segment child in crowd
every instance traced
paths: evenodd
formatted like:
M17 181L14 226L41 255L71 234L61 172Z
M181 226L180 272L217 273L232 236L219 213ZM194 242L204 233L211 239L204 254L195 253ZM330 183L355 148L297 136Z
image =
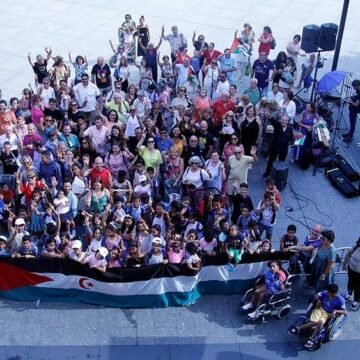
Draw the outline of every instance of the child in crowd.
M210 229L205 229L204 234L204 235L199 241L199 250L203 252L203 253L207 255L214 256L216 255L217 242L216 238L213 233Z
M192 243L187 243L186 246L186 251L187 255L185 261L189 270L191 270L194 272L199 272L201 264L201 260L199 256L198 255L198 248L196 244Z
M280 251L289 251L290 246L297 246L298 244L298 239L296 235L296 226L292 224L290 224L287 228L287 233L282 236L280 240ZM297 254L293 254L290 258L289 261L289 265L288 272L291 274L296 274L301 273L301 268L300 268Z
M107 257L109 252L106 247L101 247L96 251L95 255L94 253L89 253L82 263L87 264L88 264L91 269L96 269L101 272L105 272L106 271L107 263L106 257Z

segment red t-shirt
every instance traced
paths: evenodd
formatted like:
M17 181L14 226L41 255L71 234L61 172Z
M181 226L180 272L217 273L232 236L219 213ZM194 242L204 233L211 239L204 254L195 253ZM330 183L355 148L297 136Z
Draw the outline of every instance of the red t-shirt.
M112 185L111 183L110 176L110 171L104 167L100 172L93 168L90 173L90 178L92 189L94 185L94 184L97 179L100 179L104 188L110 189Z
M35 185L33 190L31 190L31 189L28 182L25 182L27 183L21 185L21 191L24 195L25 196L25 200L26 206L30 206L32 198L33 191L36 189L39 189L44 190L45 186L44 185L41 181L37 180L36 179Z
M203 56L205 60L205 65L209 65L211 62L211 60L217 60L220 55L222 54L221 52L217 50L213 50L212 54L207 48L203 53Z
M260 42L259 48L258 51L259 53L263 52L267 54L265 55L269 55L271 48L271 46L272 42L264 43ZM271 39L273 38L271 34L269 34L266 36L264 35L265 38L271 37Z
M228 102L223 102L223 100L222 99L218 99L213 105L213 124L216 128L217 125L218 127L221 122L225 114L229 111L235 111L236 109L235 104L230 100L226 101Z

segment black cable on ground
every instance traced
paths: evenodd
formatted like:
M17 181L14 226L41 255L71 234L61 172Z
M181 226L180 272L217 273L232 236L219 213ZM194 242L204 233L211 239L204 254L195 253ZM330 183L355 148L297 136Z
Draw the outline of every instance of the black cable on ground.
M309 230L311 228L307 222L310 221L324 226L325 227L329 227L333 224L333 220L331 216L325 213L319 209L315 201L307 197L296 192L293 188L291 183L287 182L289 186L292 196L298 203L298 208L293 208L289 206L285 206L285 214L287 217L295 222L300 224ZM312 203L318 213L329 219L329 222L324 223L318 220L305 215L304 209ZM295 218L289 215L290 212L293 212L301 210L302 216L298 218Z

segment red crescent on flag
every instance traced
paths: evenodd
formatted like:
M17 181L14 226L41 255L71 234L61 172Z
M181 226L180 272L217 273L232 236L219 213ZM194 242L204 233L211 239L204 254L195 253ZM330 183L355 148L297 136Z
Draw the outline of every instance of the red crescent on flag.
M84 289L91 289L93 286L93 284L90 279L86 278L80 278L79 281L79 286Z

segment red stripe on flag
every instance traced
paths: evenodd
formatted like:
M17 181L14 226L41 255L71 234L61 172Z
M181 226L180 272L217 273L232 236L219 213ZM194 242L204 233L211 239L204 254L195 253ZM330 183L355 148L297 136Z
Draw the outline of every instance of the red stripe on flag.
M45 282L52 281L54 280L46 276L35 274L28 271L15 266L0 262L0 291L5 291L10 290L16 288L27 286L33 286Z

